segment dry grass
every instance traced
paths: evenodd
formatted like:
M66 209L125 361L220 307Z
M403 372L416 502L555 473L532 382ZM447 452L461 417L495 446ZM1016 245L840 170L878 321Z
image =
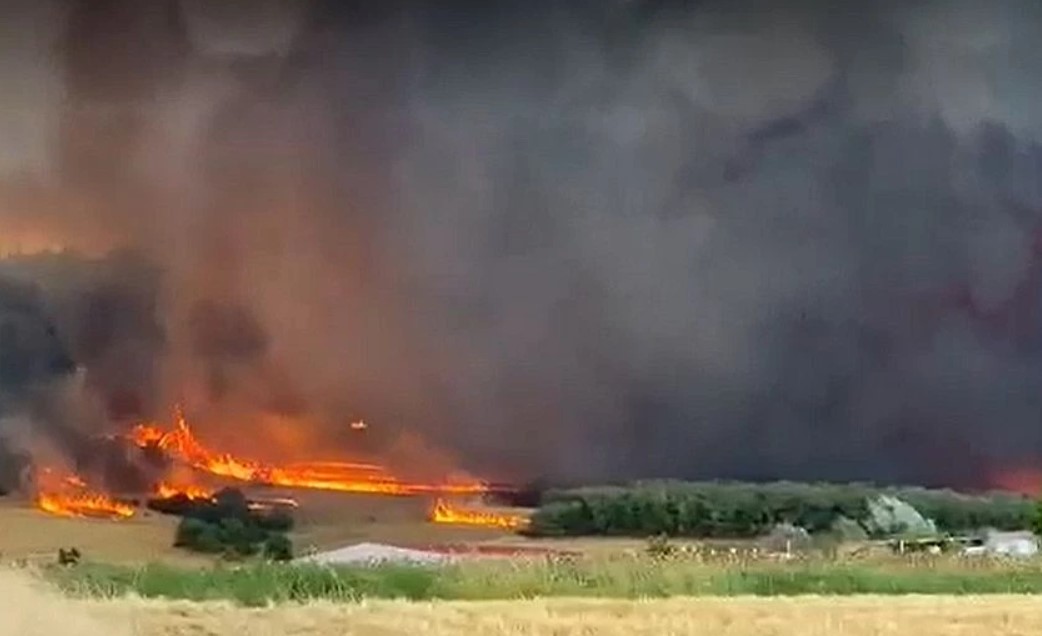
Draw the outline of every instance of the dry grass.
M235 633L256 636L386 636L423 633L429 636L468 635L628 635L711 634L715 636L869 636L914 634L918 636L1033 636L1042 633L1042 603L1029 596L952 597L904 597L675 599L650 601L546 600L505 602L470 602L415 603L386 601L355 604L318 603L255 609L237 608L227 604L149 601L134 599L111 601L75 601L64 598L22 575L0 572L0 635L7 636L216 636Z
M111 563L162 563L192 565L209 561L171 546L178 519L144 510L130 520L118 521L56 518L40 513L24 502L12 497L0 499L0 562L37 557L52 559L60 547L77 546L89 559ZM510 539L511 535L502 531L442 526L426 522L427 502L422 499L362 496L339 493L263 491L257 492L272 495L292 494L300 499L301 507L297 514L297 529L291 536L300 551L312 545L318 549L328 549L358 542L371 541L418 545L445 543L471 543Z
M182 551L176 550L171 546L177 519L157 515L139 516L133 519L117 522L101 520L67 519L48 516L15 501L7 500L0 504L0 559L7 561L18 559L32 559L36 557L52 561L60 547L76 546L85 554L110 562L121 563L161 562L179 564L192 564L198 561Z

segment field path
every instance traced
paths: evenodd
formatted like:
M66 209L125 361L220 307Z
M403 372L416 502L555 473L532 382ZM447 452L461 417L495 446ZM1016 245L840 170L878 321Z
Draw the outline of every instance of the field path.
M0 572L0 636L224 636L230 634L257 636L394 636L502 635L565 636L599 634L618 636L660 636L672 634L700 634L708 636L1036 636L1042 633L1042 598L1021 596L957 597L878 597L715 598L641 601L581 600L562 599L508 602L460 602L418 603L383 601L359 604L320 603L259 609L236 608L228 604L151 601L132 599L112 601L72 601L22 576Z

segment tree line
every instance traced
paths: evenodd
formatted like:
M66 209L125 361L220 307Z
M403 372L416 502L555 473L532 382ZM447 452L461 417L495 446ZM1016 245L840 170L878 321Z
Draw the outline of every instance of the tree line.
M546 492L526 532L538 536L649 536L662 534L678 537L707 538L741 538L762 536L781 523L800 527L811 533L848 532L852 527L874 537L893 536L917 530L953 534L988 528L1018 530L1031 528L1035 517L1035 504L1029 497L1001 492L971 495L952 491L909 487L880 487L863 484L818 484L783 482L760 484L736 482L647 482L623 486L583 488Z

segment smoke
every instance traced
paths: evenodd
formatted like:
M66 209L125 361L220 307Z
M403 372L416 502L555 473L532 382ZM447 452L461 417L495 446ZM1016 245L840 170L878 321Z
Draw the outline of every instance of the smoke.
M19 426L18 420L39 411L41 400L74 371L73 364L61 342L57 339L53 325L46 314L37 289L11 280L0 279L0 424L4 433ZM12 444L13 440L4 435L0 440L0 491L7 491L17 486L28 460L27 456ZM40 417L36 425L51 433L62 425L61 420L51 417Z
M9 490L24 483L30 456L75 469L113 487L129 487L145 482L123 446L105 438L114 428L152 414L157 406L156 380L164 342L162 326L157 323L153 297L157 290L154 273L136 255L116 252L106 258L92 261L69 253L7 258L0 267L0 488Z
M390 447L408 430L449 447L467 468L497 477L591 480L658 476L892 480L979 486L990 470L1042 460L1039 387L1042 266L1040 69L1038 8L1033 3L871 2L841 13L815 3L625 1L554 3L367 3L338 1L69 1L5 7L4 28L37 36L6 38L0 77L26 89L0 112L0 135L15 140L0 153L0 223L13 229L2 251L61 244L91 255L126 246L138 256L108 257L94 277L51 271L47 294L60 333L109 423L160 414L176 400L214 429L245 437L263 414L278 413L334 431L361 415Z

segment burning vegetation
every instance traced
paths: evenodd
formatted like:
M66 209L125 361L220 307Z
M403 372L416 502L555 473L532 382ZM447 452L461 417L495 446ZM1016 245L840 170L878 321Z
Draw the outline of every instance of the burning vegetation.
M487 491L487 486L481 482L414 483L398 479L384 466L370 463L335 461L298 462L276 465L214 451L201 443L190 428L182 412L178 410L174 427L168 431L154 425L137 425L128 438L143 449L156 449L173 459L204 473L237 481L285 487L366 494L397 495L416 495L436 493L457 494L479 494Z
M213 516L212 510L221 509L221 490L205 486L207 482L227 481L258 485L388 496L438 496L430 515L430 521L434 523L516 530L528 523L526 517L457 506L442 497L486 494L493 488L478 480L421 483L399 479L386 467L373 463L338 461L315 461L274 464L213 450L197 438L182 412L178 408L173 426L167 429L154 424L138 424L125 436L107 439L111 443L121 442L143 456L162 459L168 477L156 482L150 493L147 507L158 512L186 517ZM78 475L45 468L38 477L36 505L42 512L64 516L90 516L115 519L134 516L135 506L118 500L99 489L92 488ZM293 497L245 498L243 504L250 514L283 516L299 506Z
M506 530L519 530L525 528L528 523L528 518L522 515L501 513L458 506L444 499L438 498L433 506L430 516L432 522L442 524L495 528Z
M37 477L37 493L36 504L39 509L50 514L66 517L88 517L118 519L128 518L134 515L135 507L128 503L120 501L104 493L91 489L83 479L74 475L64 474L55 469L46 468L39 471Z
M155 490L156 497L160 499L169 499L177 497L183 497L192 500L207 501L213 499L213 493L208 489L201 487L192 485L179 487L164 483L160 483Z

